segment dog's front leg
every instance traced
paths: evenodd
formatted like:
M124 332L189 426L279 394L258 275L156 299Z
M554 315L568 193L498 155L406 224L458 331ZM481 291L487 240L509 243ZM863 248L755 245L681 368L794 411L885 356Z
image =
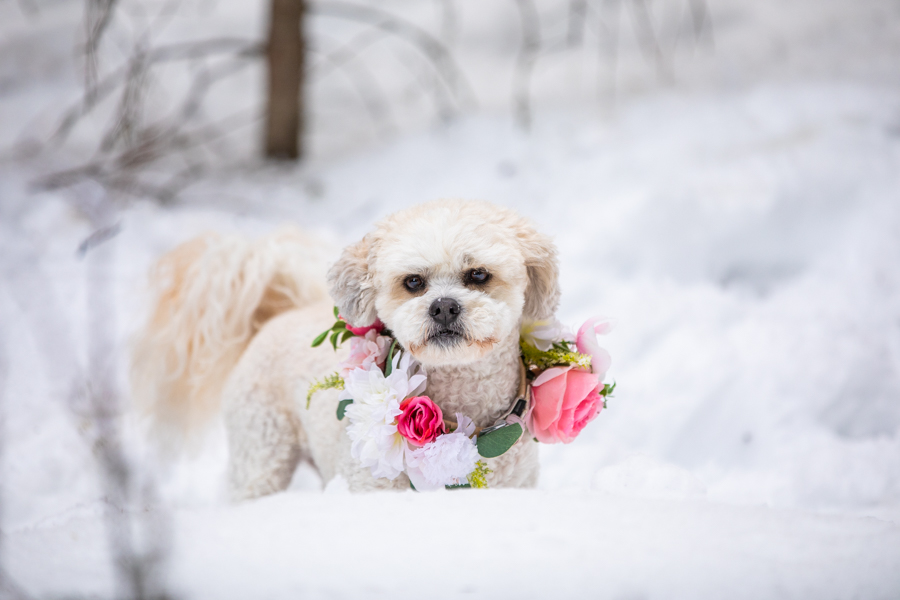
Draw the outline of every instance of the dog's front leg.
M395 490L400 491L412 489L408 478L403 472L391 481L385 478L374 478L368 468L360 468L357 461L347 454L348 461L342 461L340 469L340 473L347 480L350 492L362 492L378 490Z
M493 471L487 475L488 488L511 487L532 488L537 485L539 470L538 445L526 431L522 438L505 453L497 458L486 459L487 466Z

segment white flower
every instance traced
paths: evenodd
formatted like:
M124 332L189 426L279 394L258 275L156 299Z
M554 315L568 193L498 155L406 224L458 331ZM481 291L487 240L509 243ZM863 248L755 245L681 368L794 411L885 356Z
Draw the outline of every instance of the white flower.
M547 320L527 320L523 321L520 331L521 338L527 343L542 351L546 351L551 349L554 343L562 341L564 339L574 339L574 336L565 327L562 323L555 319L549 319Z
M377 364L371 364L368 369L356 368L345 377L345 395L354 400L346 409L345 414L349 421L347 431L351 441L351 455L364 466L370 468L374 477L396 478L404 469L404 455L407 449L406 440L397 432L396 419L402 412L399 407L401 400L424 390L426 378L420 366L402 351L394 357L391 375L386 378Z
M452 433L441 435L432 442L415 450L408 450L406 454L408 476L417 490L424 491L438 489L446 485L466 484L468 475L474 470L479 459L476 443L469 437L475 432L475 426L471 419L460 413L456 413L458 428Z

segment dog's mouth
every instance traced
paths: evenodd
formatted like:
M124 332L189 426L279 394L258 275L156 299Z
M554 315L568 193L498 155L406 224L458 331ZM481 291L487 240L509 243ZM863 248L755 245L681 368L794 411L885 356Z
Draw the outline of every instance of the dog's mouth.
M463 341L465 337L461 330L451 327L440 327L433 330L428 337L428 343L434 343L439 346L447 347L456 345Z
M417 359L422 360L431 365L456 364L460 362L468 362L473 359L481 356L492 349L497 340L492 337L481 339L473 339L463 326L454 323L446 326L441 324L434 324L420 343L411 343L409 349ZM478 356L471 354L474 350ZM459 354L461 350L465 354Z

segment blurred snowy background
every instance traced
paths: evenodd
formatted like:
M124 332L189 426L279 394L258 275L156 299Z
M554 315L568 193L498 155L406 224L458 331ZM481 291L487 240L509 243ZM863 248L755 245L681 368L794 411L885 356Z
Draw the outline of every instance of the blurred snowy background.
M308 0L303 27L299 161L266 159L266 130L269 11L292 0L4 0L0 10L0 598L261 598L449 597L530 598L899 598L900 576L900 3L887 0L381 0ZM543 446L539 490L352 495L301 467L289 492L233 507L224 495L225 440L218 422L187 456L160 462L151 450L127 396L128 338L146 316L146 272L155 256L208 229L256 235L295 222L334 248L356 240L379 218L399 208L439 197L479 198L516 208L556 238L561 252L563 299L559 318L573 326L595 313L615 318L616 328L606 339L618 387L608 409L569 447Z

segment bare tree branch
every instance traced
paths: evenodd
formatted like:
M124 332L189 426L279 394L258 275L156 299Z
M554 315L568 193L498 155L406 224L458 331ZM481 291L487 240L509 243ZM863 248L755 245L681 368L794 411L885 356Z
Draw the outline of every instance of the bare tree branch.
M690 14L695 41L699 42L704 41L709 45L710 49L714 49L715 45L712 19L711 18L706 0L688 0L688 6Z
M262 45L258 42L244 39L230 38L217 38L193 42L185 42L161 46L148 51L143 61L147 66L174 61L192 60L218 54L231 53L238 57L255 57L262 56ZM91 112L99 103L126 83L131 69L131 60L127 64L114 71L98 82L92 95L85 94L76 104L64 111L59 124L48 140L52 143L63 143L79 120Z
M335 49L329 51L319 48L313 43L307 44L307 49L320 57L317 61L307 67L305 75L315 78L320 78L341 67L348 61L357 59L363 51L376 43L385 39L388 34L380 29L366 29ZM318 34L320 39L325 36Z
M536 7L533 0L516 0L516 4L519 10L521 29L521 41L513 79L513 91L514 113L517 123L526 131L530 129L532 117L531 111L530 84L531 75L540 50L541 43L540 32L540 22Z
M142 600L161 596L159 584L156 579L158 564L162 557L156 543L142 550L134 538L133 521L130 511L138 482L123 450L119 432L119 423L121 408L115 382L115 313L113 288L115 244L108 242L114 235L97 236L99 232L115 230L115 213L112 203L108 199L101 202L100 219L94 223L101 227L92 237L104 237L108 241L100 246L95 244L86 257L87 279L89 401L93 415L92 423L95 429L93 448L100 464L107 502L105 523L109 542L115 563L120 597ZM156 531L152 531L147 538L154 541Z
M667 57L661 47L653 23L651 12L647 0L631 0L630 4L632 11L635 33L639 46L646 59L655 64L659 80L665 83L669 83L673 80L672 69Z
M123 92L121 96L114 125L103 138L100 144L100 152L107 152L113 149L119 141L123 141L127 145L133 141L136 132L140 125L141 115L149 66L147 62L145 49L138 47L130 58L128 71Z
M85 11L85 28L86 32L85 51L85 95L90 98L95 92L98 67L97 53L104 33L112 18L117 0L86 0Z
M568 14L568 26L566 39L568 47L580 47L583 41L587 9L587 0L570 0Z
M310 3L309 10L311 14L338 18L358 22L382 30L408 42L422 53L431 63L449 92L455 98L458 105L474 103L474 95L468 83L445 46L438 40L426 31L406 20L376 8L337 0L325 2Z
M8 439L6 423L6 387L9 364L7 343L8 337L2 320L0 320L0 460L2 460L4 452L4 440ZM5 542L2 524L3 514L3 480L0 476L0 598L8 598L12 600L26 600L30 598L13 579L4 567L5 549Z
M454 44L458 35L459 21L457 10L454 0L438 0L441 6L441 40L448 48Z
M358 57L355 53L342 52L346 47L336 52L324 54L319 65L325 64L339 69L346 72L348 81L355 91L374 125L383 133L390 133L396 129L391 116L389 100L372 73ZM317 70L316 75L322 75L322 70Z
M620 38L621 5L624 0L602 0L599 7L595 9L597 13L596 19L600 41L600 67L603 71L605 63L605 73L601 73L599 78L601 82L606 78L605 93L602 84L600 90L601 100L605 100L608 108L614 107L616 102L618 69L618 58Z

